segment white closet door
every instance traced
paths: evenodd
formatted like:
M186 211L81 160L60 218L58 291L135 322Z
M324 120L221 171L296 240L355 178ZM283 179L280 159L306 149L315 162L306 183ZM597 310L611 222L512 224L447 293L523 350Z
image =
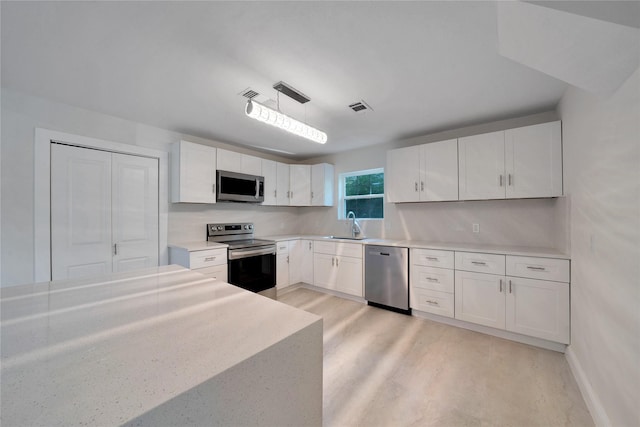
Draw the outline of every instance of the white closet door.
M112 159L112 209L114 253L113 260L113 272L119 272L141 268L157 266L159 257L158 250L158 160L149 158L114 153Z
M56 144L51 145L51 234L52 280L72 278L105 274L112 272L111 219L111 153L100 151Z

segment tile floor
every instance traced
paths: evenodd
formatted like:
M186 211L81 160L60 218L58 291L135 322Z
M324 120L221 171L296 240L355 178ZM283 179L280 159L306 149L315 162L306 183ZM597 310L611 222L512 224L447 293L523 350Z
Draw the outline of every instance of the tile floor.
M282 302L324 317L324 426L331 426L581 426L593 426L593 422L570 371L563 354L526 345L454 327L367 306L363 304L298 287L278 298Z

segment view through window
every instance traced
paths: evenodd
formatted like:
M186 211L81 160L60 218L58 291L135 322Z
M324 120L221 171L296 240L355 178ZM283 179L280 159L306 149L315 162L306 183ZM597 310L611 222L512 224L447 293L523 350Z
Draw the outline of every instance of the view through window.
M353 211L357 218L378 219L383 219L384 191L384 169L375 169L345 173L340 175L342 201L342 218L346 218L348 212Z

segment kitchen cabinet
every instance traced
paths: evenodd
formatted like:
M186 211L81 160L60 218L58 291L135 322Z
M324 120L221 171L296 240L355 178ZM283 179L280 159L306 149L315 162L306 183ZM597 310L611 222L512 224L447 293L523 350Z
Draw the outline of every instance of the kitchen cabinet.
M458 139L459 182L459 194L460 200L549 197L562 196L562 161L561 122L557 121L536 125L466 137Z
M280 206L286 206L290 205L290 165L278 162L277 161L276 174L276 204Z
M411 262L410 269L410 304L412 309L436 314L447 317L454 317L454 251L449 251L422 249L411 249L410 258Z
M301 283L313 284L313 273L314 269L313 260L313 240L301 239L289 241L290 262L289 266L290 274L290 280L292 284Z
M458 200L458 148L456 139L443 141L388 151L387 156L387 170L386 177L388 185L388 199L392 202L441 201Z
M320 287L359 297L363 297L363 275L362 244L355 244L338 242L316 241L314 251L314 285Z
M262 204L269 206L273 206L277 205L277 162L270 160L262 159L262 175L264 178L264 200Z
M180 245L169 245L169 260L170 264L177 264L197 272L214 279L226 282L228 281L227 254L227 248L206 248L207 243L204 243L205 248L195 247L200 245L192 245L188 244Z
M494 199L505 199L504 154L504 131L484 134L471 136L458 139L459 185L459 194L460 200Z
M216 175L217 153L216 148L184 141L171 144L171 203L216 203Z
M477 254L456 252L455 291L455 318L466 321L552 341L568 344L570 340L569 264L568 260L486 254ZM484 268L486 272L478 272ZM555 279L556 281L540 279Z
M289 245L289 241L281 241L276 243L276 288L281 289L285 288L291 285L290 276L290 262Z
M222 170L253 175L262 176L262 159L258 157L222 149L218 149L217 156L217 169Z
M333 206L334 204L333 198L334 182L334 166L326 163L311 165L311 206Z
M518 128L505 131L505 148L506 198L556 197L563 195L562 167L561 121Z
M311 206L311 165L290 165L290 182L289 186L290 194L290 205L295 206Z

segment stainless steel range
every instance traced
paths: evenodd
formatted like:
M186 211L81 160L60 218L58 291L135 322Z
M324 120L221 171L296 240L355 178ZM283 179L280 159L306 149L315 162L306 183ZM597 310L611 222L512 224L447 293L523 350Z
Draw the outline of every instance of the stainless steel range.
M276 298L276 245L274 241L257 239L254 238L254 227L252 223L207 224L207 241L229 244L228 251L228 282L241 288L249 290L274 299Z

